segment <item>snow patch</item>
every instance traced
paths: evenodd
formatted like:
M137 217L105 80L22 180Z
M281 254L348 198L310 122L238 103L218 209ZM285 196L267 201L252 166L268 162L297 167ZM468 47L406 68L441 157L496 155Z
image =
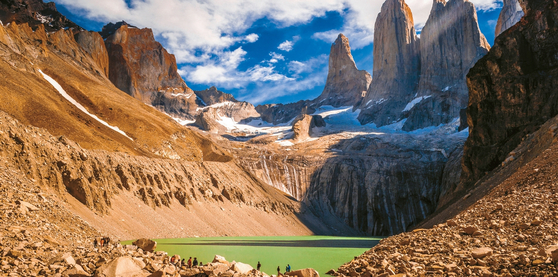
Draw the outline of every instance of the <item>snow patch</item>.
M58 83L52 78L44 73L40 70L38 71L43 75L44 79L48 81L64 98L76 107L83 112L109 128L121 134L129 139L133 141L134 140L130 137L124 132L117 127L109 125L108 123L102 120L95 115L92 114L87 111L85 107L84 107L74 99L68 94L64 90L59 83Z
M429 95L427 96L421 96L414 99L406 105L406 106L403 111L403 112L411 110L415 105L419 103L423 100L428 98L432 96Z
M171 96L174 97L186 97L184 98L188 99L194 94L192 93L188 94L180 93L171 93Z

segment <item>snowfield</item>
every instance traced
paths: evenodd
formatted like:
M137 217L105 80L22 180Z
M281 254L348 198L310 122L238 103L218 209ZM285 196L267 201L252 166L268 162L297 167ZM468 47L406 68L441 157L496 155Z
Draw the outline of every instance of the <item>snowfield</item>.
M109 125L108 123L102 120L95 115L92 114L87 111L85 107L84 107L69 95L61 86L61 85L52 78L44 73L40 70L38 71L43 75L44 79L48 81L63 97L77 108L102 124L115 131L121 134L129 139L133 141L134 140L130 137L124 132L117 127Z

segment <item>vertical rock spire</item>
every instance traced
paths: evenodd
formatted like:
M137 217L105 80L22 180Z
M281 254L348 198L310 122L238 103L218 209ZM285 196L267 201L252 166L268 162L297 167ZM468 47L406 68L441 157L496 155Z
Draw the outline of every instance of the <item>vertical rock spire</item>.
M325 87L321 95L315 101L321 105L331 105L336 107L343 106L352 106L360 102L365 95L372 79L369 73L364 70L358 70L352 56L348 38L341 34L338 37L331 47L329 59L329 68L328 75Z
M399 114L409 100L413 97L418 81L420 69L419 40L415 31L413 17L410 9L404 0L387 0L383 5L375 23L373 55L374 59L373 70L373 79L367 94L361 105L363 111L359 116L360 122L364 124L371 122L381 125L389 124L398 119Z
M495 30L495 36L501 35L501 33L517 23L524 16L524 12L518 0L503 0L504 4L499 16Z

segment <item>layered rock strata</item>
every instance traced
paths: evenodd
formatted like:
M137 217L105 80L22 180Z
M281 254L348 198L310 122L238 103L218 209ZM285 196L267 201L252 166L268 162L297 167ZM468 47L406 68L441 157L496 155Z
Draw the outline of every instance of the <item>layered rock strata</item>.
M102 33L109 56L109 78L116 87L145 103L176 116L192 119L197 107L197 99L194 93L186 84L177 72L177 65L174 55L170 54L155 40L151 29L146 28L142 29L131 26L124 22L105 26Z
M341 34L338 37L331 47L329 58L329 69L325 87L322 93L317 99L313 100L317 105L331 105L335 107L346 106L353 106L361 102L369 87L372 78L369 73L364 70L358 70L352 56L348 38Z
M509 28L519 22L524 15L524 12L520 5L518 0L504 0L502 9L499 16L495 30L495 35L496 37Z
M443 0L435 0L429 17L421 33L420 44L421 72L416 98L427 98L419 102L409 109L407 119L402 129L408 131L448 123L458 117L462 108L466 107L468 98L468 89L466 83L466 74L476 61L486 54L490 48L488 43L479 28L474 4L466 0L454 0L447 2Z
M374 52L373 79L366 96L359 107L363 110L359 116L359 121L363 124L372 122L379 126L390 124L398 120L401 112L412 98L418 85L420 68L420 56L419 39L416 34L411 10L403 0L387 0L383 5L375 23L374 32Z
M552 20L558 16L558 9L552 1L523 1L524 8L527 12L522 21L497 37L491 51L471 69L467 77L470 92L467 112L470 134L465 145L462 181L469 186L500 164L525 136L538 128L542 123L558 114L558 98L554 92L558 87L558 46L558 29Z

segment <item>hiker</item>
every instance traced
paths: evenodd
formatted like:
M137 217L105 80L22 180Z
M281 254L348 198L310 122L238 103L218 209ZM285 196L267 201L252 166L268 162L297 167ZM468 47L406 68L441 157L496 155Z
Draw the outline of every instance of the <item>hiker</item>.
M202 264L201 260L199 266L203 266L203 262Z
M184 266L185 264L185 259L183 258L180 263L180 267Z
M173 264L175 263L176 259L175 255L174 257L173 255L170 260L170 263Z
M191 256L187 262L188 268L191 268L192 266L192 258Z
M103 247L104 245L104 241L105 243L104 238L101 238L100 241L100 246Z
M110 242L110 238L108 237L104 237L104 243L107 247L108 246Z
M193 264L193 266L198 266L198 262L197 257L194 257Z
M97 244L98 244L97 238L95 238L93 242L94 246L94 248L97 248Z
M286 267L286 272L290 272L291 271L291 267L289 263Z
M261 265L261 264L258 260L257 267L257 271L260 271Z
M277 272L278 272L277 276L280 276L281 275L280 270L280 266L277 267Z

